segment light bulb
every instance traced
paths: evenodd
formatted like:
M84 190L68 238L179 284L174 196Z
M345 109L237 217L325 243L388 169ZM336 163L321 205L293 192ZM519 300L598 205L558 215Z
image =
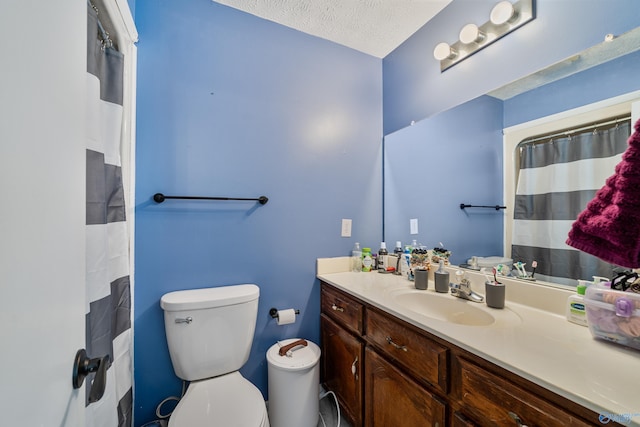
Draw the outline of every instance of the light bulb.
M467 44L480 41L484 38L484 34L480 31L477 25L473 24L466 24L461 30L459 34L459 38L462 43Z
M450 59L456 56L456 53L447 42L442 42L437 45L434 50L433 53L435 59L441 61L446 59Z
M515 18L517 14L513 5L509 0L505 0L496 4L493 8L490 14L490 21L495 25L502 25L507 23Z

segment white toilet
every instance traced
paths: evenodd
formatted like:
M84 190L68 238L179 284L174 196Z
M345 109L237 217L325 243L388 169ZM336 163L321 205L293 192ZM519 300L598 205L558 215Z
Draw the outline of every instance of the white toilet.
M248 360L253 340L258 309L259 287L252 284L237 285L171 292L162 296L161 303L164 314L166 335L171 359L176 375L181 379L192 382L170 417L169 427L224 426L251 427L268 427L269 423L264 399L258 388L244 378L238 371Z

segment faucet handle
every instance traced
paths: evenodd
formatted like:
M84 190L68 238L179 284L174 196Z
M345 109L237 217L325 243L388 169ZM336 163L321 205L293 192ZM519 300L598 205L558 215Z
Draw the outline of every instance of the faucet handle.
M461 292L461 288L459 283L449 283L450 291L453 296L459 296L459 292Z

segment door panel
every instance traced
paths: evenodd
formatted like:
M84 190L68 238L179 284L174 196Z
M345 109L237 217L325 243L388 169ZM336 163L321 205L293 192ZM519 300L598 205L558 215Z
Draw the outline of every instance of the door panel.
M75 391L72 386L72 367L76 351L84 346L85 302L84 286L85 256L84 246L85 200L84 100L86 63L86 3L81 1L28 2L10 0L3 3L0 15L0 54L2 58L2 76L0 84L0 338L2 345L0 360L0 407L3 425L42 426L84 426L84 387Z

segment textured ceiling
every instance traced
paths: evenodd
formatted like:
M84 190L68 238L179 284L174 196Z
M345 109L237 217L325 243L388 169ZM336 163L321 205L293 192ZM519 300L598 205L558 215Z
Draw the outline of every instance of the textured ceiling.
M382 59L402 43L451 2L451 0L212 0L214 1L288 27L343 45Z

